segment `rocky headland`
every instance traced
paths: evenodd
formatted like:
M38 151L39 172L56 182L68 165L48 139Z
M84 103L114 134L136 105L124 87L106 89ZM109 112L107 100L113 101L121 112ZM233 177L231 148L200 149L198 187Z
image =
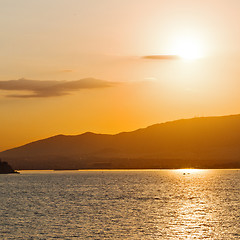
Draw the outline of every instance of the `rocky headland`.
M7 163L8 162L3 161L0 159L0 174L7 174L16 173L20 173L16 171Z

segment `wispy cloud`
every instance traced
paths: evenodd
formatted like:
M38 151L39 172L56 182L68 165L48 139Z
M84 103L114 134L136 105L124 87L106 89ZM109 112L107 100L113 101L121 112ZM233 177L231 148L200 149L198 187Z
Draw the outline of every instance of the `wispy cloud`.
M157 60L177 60L181 58L177 55L149 55L147 56L143 56L142 59Z
M110 82L102 80L91 78L86 78L75 81L60 81L52 80L48 81L30 80L22 78L17 80L0 81L0 90L15 91L28 91L32 93L26 94L12 94L6 95L7 97L22 98L46 97L48 97L68 95L75 91L78 91L82 89L95 89L111 87L117 84L116 82Z

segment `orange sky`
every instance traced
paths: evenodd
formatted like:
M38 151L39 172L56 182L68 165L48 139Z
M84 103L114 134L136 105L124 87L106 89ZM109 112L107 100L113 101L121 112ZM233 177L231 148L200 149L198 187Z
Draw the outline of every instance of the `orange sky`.
M67 0L36 1L24 0L6 1L1 2L0 17L1 36L0 41L1 50L0 63L0 108L1 112L0 129L0 151L9 148L21 145L31 141L58 134L78 134L88 131L103 133L114 133L132 130L165 121L196 116L222 115L239 113L239 90L240 37L239 22L240 0L210 0L206 1L178 0L100 0ZM193 55L193 59L161 59L167 54ZM143 57L157 55L156 59ZM195 52L202 56L194 57Z

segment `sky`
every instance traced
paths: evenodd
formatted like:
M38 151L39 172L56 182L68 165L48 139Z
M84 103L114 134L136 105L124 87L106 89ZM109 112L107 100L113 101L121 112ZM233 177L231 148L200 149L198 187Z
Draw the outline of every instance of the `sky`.
M227 115L240 113L240 80L240 43L240 0L85 0L43 0L39 1L25 0L0 0L0 109L1 113L0 128L0 151L25 144L29 142L59 134L76 135L87 131L113 134L124 131L130 131L157 123L184 118Z

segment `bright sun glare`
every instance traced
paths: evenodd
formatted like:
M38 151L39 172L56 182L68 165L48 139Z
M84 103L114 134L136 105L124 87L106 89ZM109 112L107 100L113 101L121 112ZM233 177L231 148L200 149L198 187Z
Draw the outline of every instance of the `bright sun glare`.
M192 60L201 58L204 56L204 52L203 45L199 39L192 37L187 36L183 36L183 37L177 39L177 41L175 44L175 54L176 54L180 57L187 60Z

